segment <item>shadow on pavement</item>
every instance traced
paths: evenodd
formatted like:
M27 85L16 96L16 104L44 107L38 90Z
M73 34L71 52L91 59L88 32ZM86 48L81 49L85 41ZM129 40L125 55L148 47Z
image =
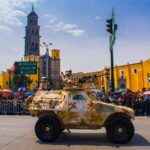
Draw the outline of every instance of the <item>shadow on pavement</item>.
M121 147L136 146L150 146L150 141L149 141L143 137L143 136L139 134L135 134L135 135L131 142L127 144L123 145L115 145L111 143L107 140L106 135L103 133L72 133L70 134L66 133L62 133L58 140L52 143L44 143L40 141L36 141L40 144L58 145L64 145L68 146L75 145L87 145L104 146L111 146L118 147L123 146Z

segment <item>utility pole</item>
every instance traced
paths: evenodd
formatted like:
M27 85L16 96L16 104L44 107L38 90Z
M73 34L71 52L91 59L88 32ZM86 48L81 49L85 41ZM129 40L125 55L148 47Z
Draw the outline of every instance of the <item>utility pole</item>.
M113 47L115 43L116 39L117 24L115 24L115 17L113 9L112 11L112 15L110 19L106 20L107 26L106 24L107 30L107 31L110 35L109 36L109 44L110 56L111 68L110 66L111 72L111 92L114 92L115 90L114 75L114 60Z

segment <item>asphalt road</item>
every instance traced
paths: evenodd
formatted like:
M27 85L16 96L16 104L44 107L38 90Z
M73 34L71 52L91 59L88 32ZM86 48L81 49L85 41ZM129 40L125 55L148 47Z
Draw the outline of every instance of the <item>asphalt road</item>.
M107 149L107 150L111 149L112 150L116 149L123 150L150 150L150 118L144 117L139 117L134 121L136 132L136 133L133 139L129 144L125 145L114 145L108 142L105 135L104 129L100 130L93 131L89 130L73 130L71 134L67 133L68 132L63 133L60 137L55 143L49 144L41 143L36 137L34 133L34 126L37 119L29 116L0 116L0 150L98 150L102 149L103 150Z

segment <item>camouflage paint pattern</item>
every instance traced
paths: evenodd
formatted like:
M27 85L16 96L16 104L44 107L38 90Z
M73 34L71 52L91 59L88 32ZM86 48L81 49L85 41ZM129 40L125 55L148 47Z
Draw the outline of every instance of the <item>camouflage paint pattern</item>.
M134 118L134 113L132 109L126 107L113 105L114 104L108 104L97 100L93 98L93 99L84 90L74 90L70 89L72 90L49 91L38 91L34 97L29 98L27 103L29 111L30 111L32 115L37 116L41 113L53 111L62 120L64 125L68 128L95 129L101 127L104 123L107 118L112 114L118 112L124 113L132 118ZM81 95L86 99L82 100L75 100L72 98L76 95Z

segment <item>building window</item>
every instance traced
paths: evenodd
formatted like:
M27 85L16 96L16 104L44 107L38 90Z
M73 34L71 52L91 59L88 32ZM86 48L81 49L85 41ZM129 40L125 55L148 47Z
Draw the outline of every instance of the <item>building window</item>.
M150 73L147 73L147 79L150 84Z
M32 18L30 21L31 25L33 22Z
M32 41L32 47L34 47L34 43Z
M120 72L119 70L120 76L124 76L124 71L120 70Z
M37 35L38 35L39 31L37 29L36 34Z
M134 69L134 73L136 74L137 73L137 69Z
M37 50L38 48L38 44L37 42L35 47L36 47Z

